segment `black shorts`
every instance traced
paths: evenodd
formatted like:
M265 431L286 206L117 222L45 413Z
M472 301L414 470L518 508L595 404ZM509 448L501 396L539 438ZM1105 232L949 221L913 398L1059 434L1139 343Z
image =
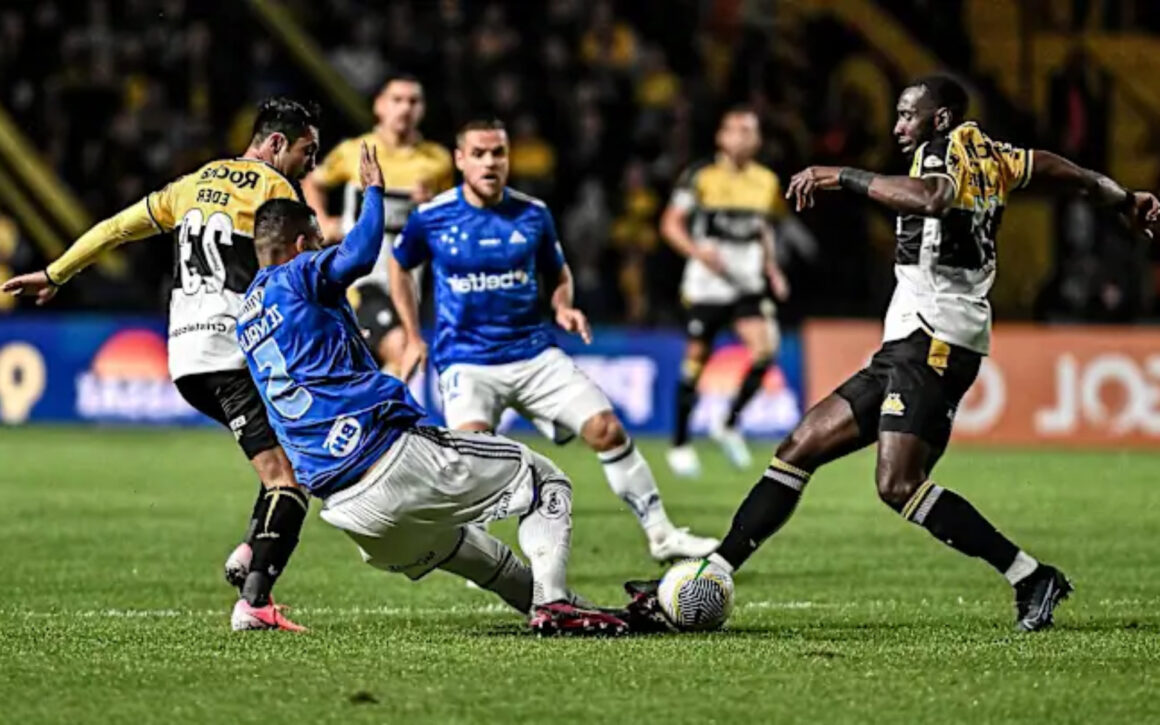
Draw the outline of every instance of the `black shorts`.
M389 332L401 325L397 312L388 292L374 284L365 284L354 289L352 296L358 324L366 333L366 339L373 352L378 356L380 343Z
M776 312L776 306L772 298L765 294L752 294L742 296L733 302L721 304L695 303L687 305L686 320L686 330L688 338L711 343L718 333L736 320L751 317L762 317L773 320Z
M844 382L835 392L852 405L864 446L876 440L880 430L915 434L941 452L949 442L954 416L960 401L975 380L982 361L981 354L933 338L923 330L917 330L905 339L887 342L874 355L869 365Z
M269 424L263 402L247 370L231 370L183 376L174 381L178 391L189 404L199 411L231 429L247 458L252 459L259 453L275 448L279 445L275 434Z

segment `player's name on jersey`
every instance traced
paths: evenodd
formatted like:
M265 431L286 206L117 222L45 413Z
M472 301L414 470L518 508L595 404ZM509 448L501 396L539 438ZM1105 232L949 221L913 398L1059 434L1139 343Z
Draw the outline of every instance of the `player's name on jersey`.
M260 175L257 171L243 171L236 169L232 169L224 164L206 167L202 172L197 183L207 183L217 180L226 180L241 189L250 188L256 188Z

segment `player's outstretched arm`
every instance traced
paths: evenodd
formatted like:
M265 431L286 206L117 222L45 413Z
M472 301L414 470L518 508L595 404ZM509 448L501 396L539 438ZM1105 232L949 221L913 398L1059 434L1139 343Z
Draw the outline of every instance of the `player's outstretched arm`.
M928 216L941 216L952 206L955 193L954 183L949 176L935 175L915 178L907 176L889 176L851 167L812 166L794 175L787 189L786 199L794 199L797 212L813 205L814 192L844 189L866 196L900 213Z
M36 295L38 305L46 304L56 293L58 288L78 273L90 265L103 253L123 243L143 239L165 231L154 219L149 209L147 199L143 199L115 215L96 224L44 270L15 277L7 281L0 290L13 295Z
M364 200L358 221L340 245L326 250L320 256L319 268L329 283L336 288L344 290L354 282L372 271L381 249L384 226L383 193L383 180L375 152L363 143L361 151L360 174L364 189Z
M1160 220L1160 201L1150 192L1130 191L1106 175L1080 166L1061 156L1045 150L1035 150L1032 155L1032 167L1029 186L1059 193L1083 194L1095 205L1115 208L1125 216L1133 227L1151 236L1152 232L1147 228Z

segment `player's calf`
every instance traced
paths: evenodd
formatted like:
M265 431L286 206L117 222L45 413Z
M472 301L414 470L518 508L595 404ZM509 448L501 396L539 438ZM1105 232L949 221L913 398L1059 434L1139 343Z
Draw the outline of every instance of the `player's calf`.
M269 603L270 593L277 579L285 568L298 542L301 529L309 508L309 503L306 493L296 486L270 488L265 491L263 505L260 509L259 524L251 542L252 560L242 588L242 596L251 606L262 607Z

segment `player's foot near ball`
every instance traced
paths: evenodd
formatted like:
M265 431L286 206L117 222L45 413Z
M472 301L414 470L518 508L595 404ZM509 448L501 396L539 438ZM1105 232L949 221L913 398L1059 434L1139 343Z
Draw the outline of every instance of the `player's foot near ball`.
M663 532L657 532L649 531L649 544L650 554L654 560L663 563L678 559L693 558L702 558L715 551L719 544L719 540L709 537L703 537L692 534L687 528L670 528Z
M721 448L725 456L736 469L746 469L752 464L752 457L742 434L738 428L727 426L722 423L713 427L710 432L710 436Z
M1015 590L1017 617L1016 625L1019 630L1030 632L1052 627L1054 610L1073 590L1073 586L1062 572L1049 565L1040 564L1033 572L1015 585Z
M249 572L252 559L252 549L248 543L240 543L231 553L224 564L224 573L226 581L233 587L240 591Z
M612 613L591 609L583 609L567 602L559 601L535 606L529 620L529 629L541 636L619 636L628 633L629 627L624 620Z
M305 632L306 628L291 621L283 613L286 607L275 604L272 599L266 606L256 607L250 604L244 599L239 599L235 605L231 618L231 626L234 631L265 630L282 630L296 632Z
M671 448L666 452L667 463L674 475L685 478L698 478L702 472L698 455L692 444L687 443L684 445Z

